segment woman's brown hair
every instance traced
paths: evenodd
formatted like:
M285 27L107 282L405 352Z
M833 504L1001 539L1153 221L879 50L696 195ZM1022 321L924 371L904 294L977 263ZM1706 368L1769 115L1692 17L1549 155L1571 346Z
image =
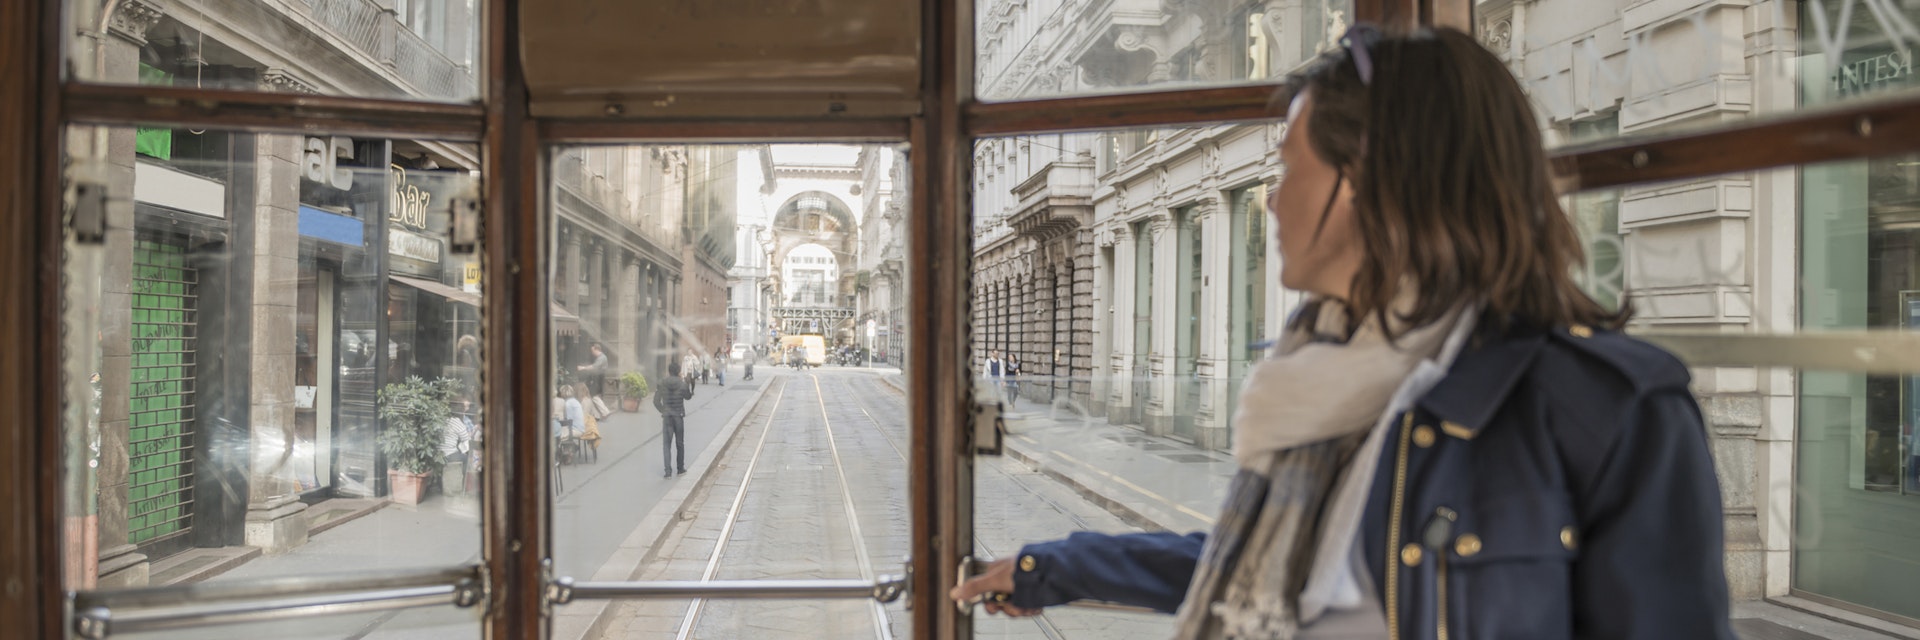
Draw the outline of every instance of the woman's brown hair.
M1503 326L1514 321L1543 326L1584 324L1617 329L1629 319L1630 308L1610 312L1578 287L1572 270L1583 262L1582 241L1556 198L1534 112L1519 83L1494 55L1460 31L1442 28L1360 40L1333 51L1290 79L1291 89L1311 95L1309 142L1314 151L1353 182L1356 227L1367 257L1352 283L1349 303L1356 319L1372 313L1382 321L1404 286L1418 287L1417 299L1404 318L1412 327L1429 323L1472 301L1483 302L1489 320ZM1371 76L1364 81L1354 59L1359 46Z

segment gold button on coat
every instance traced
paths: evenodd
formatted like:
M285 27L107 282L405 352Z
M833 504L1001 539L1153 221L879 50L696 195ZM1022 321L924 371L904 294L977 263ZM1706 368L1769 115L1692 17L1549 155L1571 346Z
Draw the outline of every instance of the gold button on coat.
M1031 572L1036 568L1036 561L1034 557L1029 555L1022 558L1019 564L1019 568L1023 571Z
M1412 439L1415 445L1422 448L1427 448L1433 445L1436 439L1434 429L1429 426L1422 425L1416 428L1412 436Z
M1563 546L1569 550L1573 550L1577 547L1575 536L1575 531L1573 526L1567 526L1562 528L1560 535L1560 540Z
M1423 552L1421 547L1417 544L1409 543L1402 548L1401 555L1401 559L1404 564L1410 567L1419 565L1423 557Z
M1583 325L1573 325L1569 328L1569 332L1572 336L1580 338L1590 338L1593 332L1590 327Z
M1471 557L1482 551L1482 541L1474 534L1469 533L1461 535L1456 541L1455 552L1462 557Z

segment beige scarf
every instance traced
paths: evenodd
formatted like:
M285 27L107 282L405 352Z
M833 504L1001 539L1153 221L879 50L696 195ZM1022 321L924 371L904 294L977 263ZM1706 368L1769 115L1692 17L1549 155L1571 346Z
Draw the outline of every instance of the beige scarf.
M1359 595L1351 561L1351 538L1366 497L1364 475L1369 479L1379 450L1373 434L1394 405L1408 404L1440 377L1471 331L1471 316L1459 311L1437 322L1414 328L1401 327L1396 313L1389 313L1397 337L1390 343L1377 317L1366 317L1349 336L1347 309L1336 300L1313 301L1294 319L1271 357L1251 369L1241 392L1235 422L1235 456L1241 468L1231 484L1222 515L1206 545L1178 618L1176 637L1195 639L1228 638L1298 638L1301 628L1331 608L1358 606ZM1405 294L1394 307L1404 312L1414 297Z

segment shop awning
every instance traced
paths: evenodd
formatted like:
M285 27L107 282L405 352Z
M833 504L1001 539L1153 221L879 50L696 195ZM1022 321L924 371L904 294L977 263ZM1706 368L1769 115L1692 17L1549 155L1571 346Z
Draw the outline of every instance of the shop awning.
M463 289L433 281L396 275L389 275L392 280L420 290L424 292L433 294L455 302L463 303L478 308L481 301L479 294L467 292Z
M560 335L573 335L578 333L580 329L580 318L566 310L556 303L550 303L551 330Z
M479 308L481 299L479 294L468 292L460 288L428 280L390 274L390 278L394 281L446 299ZM565 335L576 334L580 329L580 318L555 303L550 303L550 311L552 330L557 333Z

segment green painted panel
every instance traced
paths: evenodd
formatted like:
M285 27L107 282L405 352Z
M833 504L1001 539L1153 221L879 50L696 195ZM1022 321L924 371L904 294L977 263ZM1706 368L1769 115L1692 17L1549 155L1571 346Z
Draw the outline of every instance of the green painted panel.
M137 544L186 530L189 522L182 518L192 479L193 450L189 436L195 419L191 386L183 382L190 373L196 342L186 328L195 321L197 271L187 267L185 246L148 238L137 240L134 253L132 312L133 385L129 388L133 427L129 455L129 539Z

